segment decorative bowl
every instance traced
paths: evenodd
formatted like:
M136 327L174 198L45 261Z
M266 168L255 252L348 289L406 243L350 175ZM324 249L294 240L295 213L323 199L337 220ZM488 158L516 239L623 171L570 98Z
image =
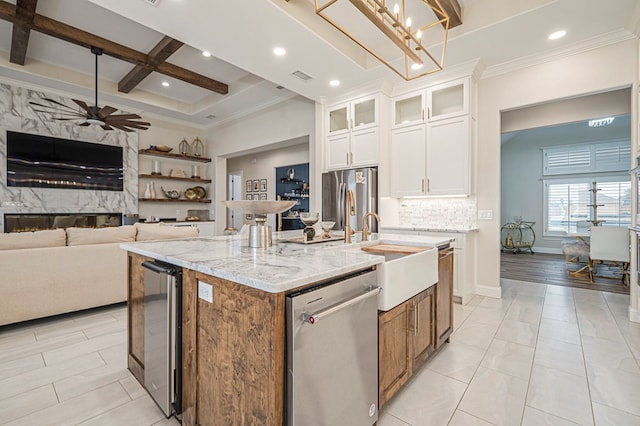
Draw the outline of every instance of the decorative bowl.
M155 150L163 152L169 152L174 148L164 145L155 145L157 146L152 146L151 149L155 149Z
M164 189L161 185L161 190L165 196L166 197L170 199L179 199L180 197L180 191L174 190L164 190Z

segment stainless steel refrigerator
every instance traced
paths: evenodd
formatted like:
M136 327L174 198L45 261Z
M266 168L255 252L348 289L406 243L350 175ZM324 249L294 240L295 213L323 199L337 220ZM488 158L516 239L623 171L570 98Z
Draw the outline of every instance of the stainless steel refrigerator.
M336 223L333 229L338 230L344 229L345 221L345 197L348 190L352 190L355 194L356 206L356 216L349 216L351 229L362 231L363 217L369 212L378 212L378 175L377 168L360 168L327 172L322 174L322 197L323 201L322 216L322 221L335 221ZM370 232L378 232L377 222L371 216L368 220Z

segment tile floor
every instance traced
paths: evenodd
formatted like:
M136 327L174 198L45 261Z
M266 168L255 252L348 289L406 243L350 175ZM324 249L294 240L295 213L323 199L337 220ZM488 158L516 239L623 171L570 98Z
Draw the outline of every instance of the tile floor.
M404 389L390 401L381 414L378 426L455 425L640 425L640 325L627 320L628 296L571 288L503 280L503 299L475 297L467 306L455 305L454 316L456 330L449 343L413 377ZM52 425L177 426L176 419L167 420L126 368L126 308L121 306L15 327L0 328L0 425Z

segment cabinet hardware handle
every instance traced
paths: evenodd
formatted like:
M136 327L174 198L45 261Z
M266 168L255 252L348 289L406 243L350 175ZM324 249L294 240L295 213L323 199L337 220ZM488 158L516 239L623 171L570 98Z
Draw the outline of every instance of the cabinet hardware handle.
M431 113L430 108L427 108L427 116L429 120L431 117Z
M419 331L419 311L420 311L417 306L416 306L414 310L415 314L414 315L414 335L418 335Z
M430 179L427 179L427 192L430 192Z
M424 192L425 192L425 179L422 179L421 182L421 191Z
M380 293L381 289L377 287L355 297L331 306L315 313L304 312L301 316L302 321L311 325L315 324L322 319L359 302L376 296Z
M353 152L350 152L350 164L353 164Z
M346 155L346 163L349 164L349 158L350 160L349 153L350 152L347 152Z

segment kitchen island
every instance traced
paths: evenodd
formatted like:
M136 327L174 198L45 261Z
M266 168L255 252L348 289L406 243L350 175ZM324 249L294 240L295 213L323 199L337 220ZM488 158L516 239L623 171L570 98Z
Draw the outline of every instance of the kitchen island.
M285 297L292 292L360 272L374 270L385 258L357 250L358 244L351 244L346 251L342 241L310 245L279 242L276 234L274 246L265 249L249 248L245 236L238 236L121 244L129 253L129 306L128 367L140 382L144 383L144 275L142 261L157 260L181 267L183 271L182 288L182 420L184 425L282 424L284 416L285 347ZM447 245L450 240L427 237L380 235L379 239L386 242L434 247ZM300 232L281 233L286 237ZM377 244L372 240L359 245ZM202 286L210 286L203 295Z

